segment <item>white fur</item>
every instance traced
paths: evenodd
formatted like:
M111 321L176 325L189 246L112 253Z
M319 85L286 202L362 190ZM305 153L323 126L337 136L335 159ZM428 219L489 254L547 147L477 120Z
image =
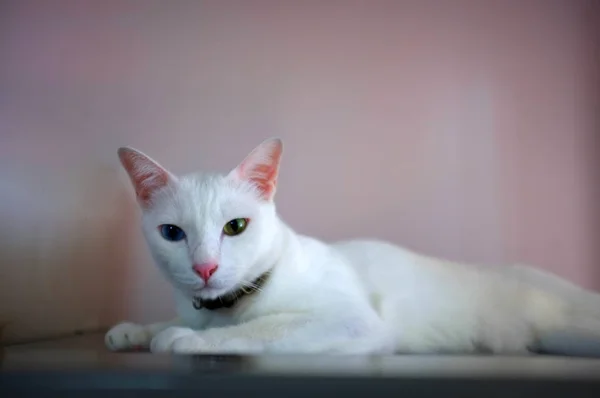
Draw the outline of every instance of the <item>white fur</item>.
M415 353L468 352L521 353L535 345L540 335L582 324L600 333L600 297L552 276L526 267L487 268L463 265L420 255L385 242L361 240L328 244L296 233L278 218L272 200L262 200L254 185L233 172L226 175L194 174L177 178L169 174L170 182L152 195L152 205L143 209L143 230L154 259L174 288L179 320L145 326L126 323L115 326L106 336L107 347L115 351L145 346L156 352L199 353L203 352L224 353ZM233 308L213 311L193 309L192 297L214 298L256 278L271 269L272 275L261 291L244 299ZM162 224L176 224L187 233L187 241L172 242L162 239L157 227ZM242 217L251 219L246 231L235 237L223 236L220 232L227 221ZM207 285L192 270L192 264L216 261L220 266ZM256 162L275 161L263 151L272 150L272 140L253 151ZM141 155L141 169L150 167Z

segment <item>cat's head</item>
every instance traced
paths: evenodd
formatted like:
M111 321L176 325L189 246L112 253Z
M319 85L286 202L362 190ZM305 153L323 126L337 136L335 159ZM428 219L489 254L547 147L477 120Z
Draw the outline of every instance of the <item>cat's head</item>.
M180 176L175 176L145 154L131 148L120 148L118 152L122 164L128 174L135 189L137 200L142 210L143 230L152 254L161 269L174 286L186 294L207 299L215 298L253 281L273 265L274 248L279 224L273 201L283 147L281 139L274 138L265 141L251 152L239 165L226 175L198 173Z

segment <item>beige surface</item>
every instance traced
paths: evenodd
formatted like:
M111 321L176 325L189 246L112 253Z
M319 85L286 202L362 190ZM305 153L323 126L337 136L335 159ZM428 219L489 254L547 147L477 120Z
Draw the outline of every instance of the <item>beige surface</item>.
M56 339L42 340L30 343L10 345L5 348L7 353L16 354L20 354L40 350L90 350L100 352L105 350L104 341L103 343L104 333L95 333L93 334L86 334L78 336L67 337Z
M379 357L343 356L316 357L309 356L267 356L244 359L238 370L282 374L288 373L303 374L316 373L320 374L337 373L361 375L395 375L426 376L438 375L450 377L461 376L480 377L484 376L501 377L592 378L600 378L600 360L532 356L526 357L458 356L401 356ZM109 352L104 347L102 334L94 334L62 339L7 347L1 365L3 369L60 368L64 369L69 368L83 369L88 367L101 368L159 369L169 371L190 368L191 363L186 356L157 355L148 353L129 353L117 354Z
M79 2L2 0L0 8L0 286L0 318L14 321L5 336L13 340L109 325L125 318L145 323L169 318L172 298L149 257L141 237L132 192L118 164L116 148L124 144L138 147L178 173L198 169L227 170L237 164L255 144L272 135L280 135L286 143L277 201L282 217L301 232L328 239L375 236L450 259L494 263L522 261L551 269L588 286L598 286L600 267L597 182L598 145L594 144L598 111L598 65L591 62L599 25L585 0L425 1L248 1L132 2L105 0Z
M19 370L44 369L125 369L129 368L140 369L168 369L172 362L169 356L153 356L149 353L124 353L118 354L108 351L104 345L103 340L104 334L87 334L84 335L17 345L12 345L5 348L0 367L5 370L15 369Z

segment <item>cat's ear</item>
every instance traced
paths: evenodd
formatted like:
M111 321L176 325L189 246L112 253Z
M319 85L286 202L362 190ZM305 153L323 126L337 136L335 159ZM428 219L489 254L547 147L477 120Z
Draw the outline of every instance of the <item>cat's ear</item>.
M157 191L176 179L174 176L152 159L141 152L129 147L123 147L118 149L118 155L122 165L127 172L134 188L138 202L142 208L148 208L151 204L152 195Z
M233 178L247 181L251 183L257 188L259 193L264 200L269 201L273 199L276 189L278 175L280 162L283 151L283 144L281 139L277 138L271 138L263 142L252 151L229 175Z

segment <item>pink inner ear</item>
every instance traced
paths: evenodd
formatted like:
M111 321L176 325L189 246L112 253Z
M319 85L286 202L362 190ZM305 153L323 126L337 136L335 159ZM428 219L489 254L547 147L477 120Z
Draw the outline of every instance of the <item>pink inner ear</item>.
M238 176L253 183L259 191L262 197L266 200L271 200L275 192L282 149L281 141L277 140L264 143L253 151L237 168Z
M257 165L254 170L249 180L255 184L265 199L270 199L274 193L276 184L277 170L276 168L271 167L264 165Z
M156 190L163 187L167 185L168 181L168 175L163 171L157 171L156 173L148 172L141 172L136 176L136 180L135 185L136 194L139 200L146 205L150 203L151 196Z
M150 205L151 197L155 191L167 185L169 180L169 173L151 160L140 154L132 151L123 151L120 155L122 163L128 173L135 190L136 195L139 202L142 206L146 207Z

